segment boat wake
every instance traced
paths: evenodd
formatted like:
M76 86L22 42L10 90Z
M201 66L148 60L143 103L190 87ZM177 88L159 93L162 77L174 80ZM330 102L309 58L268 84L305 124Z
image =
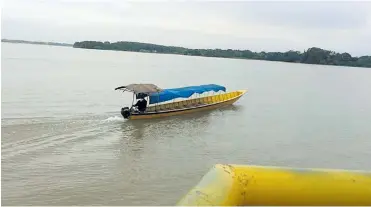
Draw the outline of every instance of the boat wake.
M102 121L105 122L113 122L120 121L124 121L124 118L122 117L116 116L112 116L114 117L110 117Z

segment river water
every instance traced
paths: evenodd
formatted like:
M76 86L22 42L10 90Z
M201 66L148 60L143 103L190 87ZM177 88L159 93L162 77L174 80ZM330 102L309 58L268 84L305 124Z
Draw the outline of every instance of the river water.
M356 68L245 60L107 51L89 50L50 46L2 43L1 71L2 89L1 105L2 205L174 205L214 164L244 164L301 167L371 170L371 70L367 68ZM120 107L131 103L131 95L113 91L115 87L130 83L153 83L163 88L213 83L226 86L227 90L250 89L248 93L232 106L203 113L144 121L128 121L121 118Z

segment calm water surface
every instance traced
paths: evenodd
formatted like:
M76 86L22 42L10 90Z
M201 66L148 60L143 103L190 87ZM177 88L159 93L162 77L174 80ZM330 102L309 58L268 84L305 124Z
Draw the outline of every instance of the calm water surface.
M2 43L2 111L1 141L2 169L2 205L173 205L216 163L290 166L294 167L337 168L363 170L371 170L371 69L308 65L246 60L241 60L90 50L48 46ZM233 106L198 114L144 121L126 121L121 118L120 109L123 105L131 103L131 95L112 90L118 86L136 82L156 84L163 88L212 83L225 85L228 90L249 89L248 93Z

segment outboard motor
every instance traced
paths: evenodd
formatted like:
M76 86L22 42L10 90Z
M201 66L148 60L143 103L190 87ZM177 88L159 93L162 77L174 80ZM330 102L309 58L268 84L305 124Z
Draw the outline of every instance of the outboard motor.
M122 116L126 119L128 119L131 114L130 111L129 107L123 107L125 108L121 108L121 112Z

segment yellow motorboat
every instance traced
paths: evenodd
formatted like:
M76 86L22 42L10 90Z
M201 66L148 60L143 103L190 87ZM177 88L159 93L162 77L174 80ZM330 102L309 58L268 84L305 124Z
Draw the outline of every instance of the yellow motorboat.
M257 206L343 206L371 206L371 172L363 171L340 170L330 169L298 169L278 167L240 165L224 165L218 164L211 169L194 188L189 191L177 204L180 206L246 206L250 205Z
M191 113L214 109L233 104L247 92L247 90L238 90L230 92L227 92L224 86L213 84L167 89L162 89L153 84L129 84L131 85L117 87L115 90L119 90L128 91L133 93L133 102L131 107L125 107L121 109L121 113L124 118L133 120L136 119L146 119L163 117L186 114ZM184 100L173 101L179 98ZM197 97L193 96L196 94L200 95ZM138 100L136 104L133 103ZM214 94L209 95L210 93Z

